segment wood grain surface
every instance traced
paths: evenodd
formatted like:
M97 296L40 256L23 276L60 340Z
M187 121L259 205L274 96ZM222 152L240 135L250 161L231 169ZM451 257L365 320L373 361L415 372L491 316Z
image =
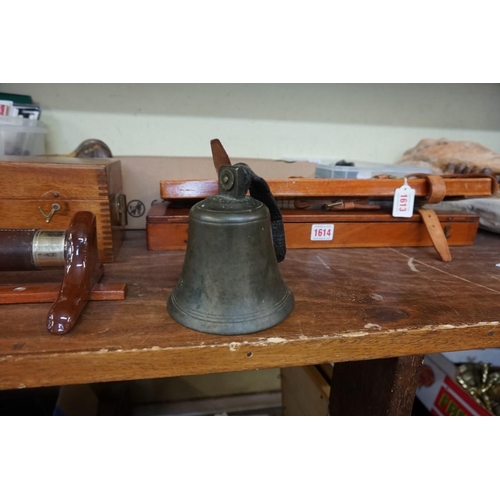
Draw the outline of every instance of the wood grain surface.
M371 360L336 363L333 368L330 393L329 414L333 416L350 416L354 415L367 416L410 416L424 358L424 355Z
M300 178L290 178L286 179L266 179L275 198L314 197L365 197L370 196L393 198L395 190L402 186L402 179L322 179ZM160 181L160 195L163 200L197 198L204 198L218 193L218 180L181 180L179 181ZM444 178L446 197L454 197L459 196L472 197L491 196L497 188L494 180L488 177L467 178ZM415 197L429 196L430 192L429 184L426 179L411 179L407 182L415 190Z
M123 192L120 161L113 159L89 159L42 157L0 157L0 186L4 187L0 196L1 228L31 228L49 230L66 229L73 215L77 212L87 210L93 212L97 219L99 258L101 262L113 262L120 249L124 233L113 216L112 201L115 195ZM48 223L42 213L49 214L54 203L59 204L59 210L55 211Z
M1 199L33 199L52 198L54 193L56 200L75 199L102 199L108 201L108 194L122 192L122 187L120 171L121 166L119 161L111 159L74 159L68 158L12 157L0 157L0 172L3 180L8 185L8 189L2 190Z
M374 211L333 212L318 210L306 210L282 209L287 248L312 248L414 246L432 246L433 244L420 214L415 214L409 218L394 218L390 212L380 210ZM148 249L153 251L160 250L180 250L186 248L188 230L189 208L171 208L167 202L153 204L148 212L146 229ZM437 217L445 234L448 246L469 245L473 243L478 227L479 216L470 214L439 213ZM334 236L332 240L311 240L311 232L312 224L334 224Z
M279 269L296 298L295 310L286 320L272 329L249 335L225 337L195 332L177 324L167 313L166 300L179 278L184 258L183 251L147 252L145 231L130 231L116 262L105 265L104 283L126 282L128 293L125 301L89 302L73 332L63 337L52 336L45 330L46 304L0 305L0 389L137 379L306 365L416 355L428 353L500 346L500 266L500 235L479 232L473 247L455 247L452 262L442 262L437 259L433 248L403 248L290 250ZM0 284L60 282L58 271L41 271L37 273L0 273Z
M0 200L0 213L6 213L10 215L1 220L2 228L11 229L21 229L66 230L75 212L89 210L96 216L97 226L97 234L100 262L112 262L119 251L123 240L123 228L112 225L110 214L110 206L108 201L90 200L56 200L60 207L47 224L37 207L41 207L45 213L49 213L54 200L15 200ZM12 210L13 204L17 209Z
M0 304L18 304L54 302L57 298L61 288L61 284L55 283L47 283L49 284L27 285L18 287L2 285L0 287ZM104 284L98 283L93 287L89 300L97 301L112 300L124 300L126 295L126 283L113 284L109 283Z

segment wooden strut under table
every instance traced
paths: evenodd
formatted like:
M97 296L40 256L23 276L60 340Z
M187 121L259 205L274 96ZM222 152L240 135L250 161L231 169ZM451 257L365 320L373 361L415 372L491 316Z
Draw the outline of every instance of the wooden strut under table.
M74 214L67 231L13 230L0 230L0 271L23 271L38 270L49 267L65 267L61 286L53 283L19 286L0 286L0 304L12 304L48 302L54 302L47 314L47 330L54 334L64 334L69 332L75 325L81 313L89 300L124 300L126 293L126 283L102 284L98 283L103 275L103 267L98 258L96 219L92 212L82 211Z

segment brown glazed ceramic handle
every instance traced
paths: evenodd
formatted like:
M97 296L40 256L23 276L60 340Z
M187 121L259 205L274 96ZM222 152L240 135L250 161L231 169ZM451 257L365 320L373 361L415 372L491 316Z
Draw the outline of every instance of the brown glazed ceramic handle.
M66 253L63 282L57 299L49 311L47 319L47 328L51 333L61 335L69 332L76 322L80 314L88 302L93 287L101 278L103 271L102 265L98 260L98 255L96 231L96 220L93 213L86 211L75 213L66 232Z

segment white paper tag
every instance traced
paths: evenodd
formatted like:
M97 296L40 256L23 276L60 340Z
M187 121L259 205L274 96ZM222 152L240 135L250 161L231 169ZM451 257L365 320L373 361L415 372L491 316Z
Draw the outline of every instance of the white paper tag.
M311 227L311 238L310 236L311 241L326 240L333 240L334 230L334 224L313 224Z
M407 180L405 177L403 186L395 190L392 215L394 217L410 218L413 214L415 193L415 189L411 188L408 184Z

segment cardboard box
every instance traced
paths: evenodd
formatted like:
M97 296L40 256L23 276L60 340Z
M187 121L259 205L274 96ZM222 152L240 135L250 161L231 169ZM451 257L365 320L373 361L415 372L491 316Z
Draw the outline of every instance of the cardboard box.
M442 354L425 355L424 366L422 371L421 384L416 392L416 396L420 401L429 411L434 416L492 416L489 412L481 406L456 382L455 377L457 366L448 359Z

